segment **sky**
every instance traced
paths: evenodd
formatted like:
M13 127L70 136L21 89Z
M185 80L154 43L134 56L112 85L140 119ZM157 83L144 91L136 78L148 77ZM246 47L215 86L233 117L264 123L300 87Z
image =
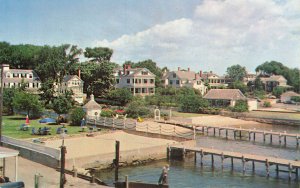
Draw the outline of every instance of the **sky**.
M148 59L152 59L161 67L167 66L170 70L177 70L177 66L183 69L190 68L195 71L213 71L219 74L224 74L229 66L239 64L246 67L248 71L253 73L256 67L266 61L278 61L292 68L300 68L300 0L25 0L0 0L0 41L6 41L13 44L58 45L67 43L77 45L81 48L90 47L108 47L114 50L112 61L121 64L129 60L136 62Z

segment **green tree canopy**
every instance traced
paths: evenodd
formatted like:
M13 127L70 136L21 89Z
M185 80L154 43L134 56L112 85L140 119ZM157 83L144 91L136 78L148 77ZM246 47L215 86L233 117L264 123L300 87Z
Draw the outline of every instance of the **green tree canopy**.
M118 103L120 104L118 105L124 106L129 102L132 100L133 96L132 94L128 89L124 88L117 88L115 89L110 91L107 95L107 99L112 100Z
M97 63L109 62L113 53L113 50L109 48L104 47L100 47L90 48L89 47L85 49L84 55L86 58L90 58L92 62L99 62Z
M3 102L4 112L5 112L10 115L14 114L13 113L13 101L15 94L18 90L14 88L4 88L3 93Z
M243 93L245 94L248 90L248 87L241 81L237 80L229 84L229 88L232 89L238 89Z
M236 64L238 65L234 65L227 68L227 73L229 77L235 81L237 80L242 81L245 76L247 75L246 68L241 66L242 65Z
M36 95L31 94L26 92L20 91L18 92L16 92L13 99L13 107L17 110L21 111L25 111L29 116L34 117L38 117L40 116L43 109L41 102L39 101L39 97Z
M60 116L62 114L67 114L72 107L72 102L68 97L61 95L59 96L53 100L52 107L53 110Z

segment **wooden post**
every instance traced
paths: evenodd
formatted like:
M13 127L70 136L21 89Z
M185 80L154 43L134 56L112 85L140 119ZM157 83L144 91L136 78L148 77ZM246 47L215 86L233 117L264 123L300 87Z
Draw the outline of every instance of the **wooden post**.
M66 146L62 145L61 148L61 162L60 177L60 188L64 188L64 185L66 181L65 172L65 158L66 150Z
M272 144L272 139L273 135L271 132L270 137L270 141Z
M128 175L126 175L125 178L125 185L126 183L125 188L129 188L129 182Z
M202 131L203 135L205 132L204 128L206 127L202 126Z
M248 132L249 142L251 139L251 132L250 131Z
M215 132L215 128L213 128L213 131L215 137L216 130Z
M255 142L256 138L256 134L257 133L253 132L253 139Z
M292 167L291 163L290 162L288 167L289 169L289 180L291 180L292 176L293 165Z
M281 144L281 138L282 136L280 132L279 137L279 144Z
M115 164L114 162L115 168L115 182L119 181L118 180L118 176L119 164L119 159L120 145L120 141L116 141L115 146L115 161L114 159Z
M245 165L246 161L244 157L245 156L242 156L242 160L243 170L243 174L245 174L246 169Z
M242 137L242 131L239 131L240 135L239 133L240 140Z
M194 125L193 128L193 139L196 140L196 129Z
M207 134L208 136L209 128L209 127L206 127Z
M234 139L236 139L236 131L234 131Z
M226 140L228 137L228 129L226 129Z
M197 152L194 152L194 161L196 165L197 162Z
M167 160L171 159L170 158L170 145L168 143L167 150Z
M279 166L280 165L276 164L276 174L278 177L279 173Z
M266 169L267 177L269 177L270 173L269 169L270 165L268 159L266 159L266 163L265 166L266 164Z
M223 171L224 163L224 155L222 151L221 158L221 165Z
M214 156L215 155L211 154L212 166L213 168L214 166Z
M185 159L185 155L186 151L184 146L182 152L183 161Z
M263 132L263 140L265 143L266 139L266 134L267 133Z
M200 155L200 161L201 167L203 164L203 158L204 154L202 149L201 148Z
M252 171L255 172L255 161L253 159L252 164Z
M284 144L286 145L287 142L286 135L284 137Z
M234 157L231 157L231 167L232 171L234 167L233 158Z
M296 173L295 171L296 175L296 179L298 179L298 169L300 168L296 168Z
M297 146L299 146L299 138L297 134L296 139Z

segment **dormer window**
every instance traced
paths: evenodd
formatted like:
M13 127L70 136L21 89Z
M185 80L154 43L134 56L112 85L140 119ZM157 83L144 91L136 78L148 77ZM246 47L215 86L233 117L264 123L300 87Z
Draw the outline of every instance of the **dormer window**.
M6 75L7 78L10 78L10 74L9 71Z
M29 78L33 78L33 75L31 74L29 74Z
M142 71L142 75L148 75L148 71Z

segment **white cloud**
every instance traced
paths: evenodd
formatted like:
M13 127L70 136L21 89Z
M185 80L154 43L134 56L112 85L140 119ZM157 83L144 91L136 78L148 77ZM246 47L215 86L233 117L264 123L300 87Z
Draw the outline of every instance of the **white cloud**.
M126 60L138 61L150 58L158 62L159 66L166 66L173 68L178 66L185 67L190 67L196 70L202 69L207 70L213 70L223 74L228 66L239 63L247 67L253 71L256 66L264 61L273 60L281 61L292 67L298 66L297 57L300 50L300 29L299 0L293 0L279 3L269 0L228 0L222 1L204 0L199 6L195 7L194 13L194 17L190 19L184 18L171 21L160 25L156 25L146 30L130 35L124 35L112 41L103 40L94 42L98 46L107 46L114 49L113 60L122 63Z

